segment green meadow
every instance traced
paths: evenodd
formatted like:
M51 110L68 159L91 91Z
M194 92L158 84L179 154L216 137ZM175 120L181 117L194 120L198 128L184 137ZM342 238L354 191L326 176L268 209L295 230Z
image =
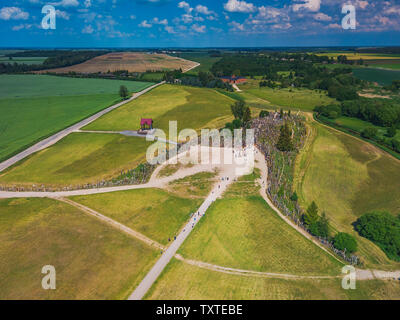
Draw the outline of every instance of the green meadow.
M6 63L15 64L13 63L21 64L32 65L37 64L35 65L40 65L48 58L46 57L13 57L10 61L9 57L1 57L0 55L0 63Z
M115 229L67 204L49 199L8 199L0 201L0 299L39 299L43 300L74 299L126 299L143 278L159 256L159 251L151 248ZM44 265L53 265L56 270L56 290L43 290L41 283L44 276L41 272Z
M163 85L120 108L102 117L84 128L87 130L112 130L116 131L129 130L135 130L139 128L141 118L153 118L155 128L161 129L168 134L169 128L169 121L178 121L178 132L183 129L190 128L197 130L206 127L210 127L214 128L223 126L232 118L230 106L235 101L223 95L216 91L211 89L189 87L183 86Z
M358 236L352 224L364 213L376 210L386 210L395 215L399 214L400 200L399 196L400 184L400 162L379 149L361 140L328 128L317 123L313 123L310 128L312 128L314 137L309 149L301 153L295 172L295 179L297 183L296 189L303 207L307 207L314 200L320 208L320 213L325 212L334 230L351 233L357 238L359 249L357 253L368 267L392 269L399 268L400 264L388 259L382 250L366 239Z
M383 281L377 280L357 281L356 290L344 290L341 286L342 278L318 280L314 279L292 280L278 279L228 274L204 269L173 259L146 295L144 299L151 300L340 300L361 300L400 299L400 288L397 281Z
M147 148L151 143L142 138L134 137L128 137L118 134L76 133L72 133L52 146L34 154L13 166L0 174L0 184L15 184L24 186L39 185L43 184L49 186L57 187L70 185L75 186L90 183L96 183L103 180L107 180L119 175L124 170L135 169L138 165L146 160L146 152Z
M72 197L71 199L95 210L131 228L164 245L168 245L168 238L173 238L189 218L191 213L195 212L201 204L202 199L189 199L180 197L159 189L139 189L135 190L85 196L80 196Z
M133 92L143 89L151 85L151 83L94 79L79 79L37 75L0 75L0 82L0 138L0 161L4 160L14 154L26 148L32 144L81 120L121 100L118 94L120 84L124 84Z
M381 85L389 85L391 84L393 80L400 80L400 71L398 70L388 70L373 68L353 68L353 72L354 76L360 79L372 82L376 82Z

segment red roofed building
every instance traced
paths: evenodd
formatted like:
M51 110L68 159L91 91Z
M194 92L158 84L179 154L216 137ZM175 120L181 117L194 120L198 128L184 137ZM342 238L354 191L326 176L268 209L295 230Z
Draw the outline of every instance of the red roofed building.
M153 128L153 120L151 119L144 119L142 118L140 123L141 129L142 130L152 130Z
M239 77L232 75L234 76L228 77L221 77L221 80L226 83L235 84L239 84L244 83L248 80L247 79L243 77Z

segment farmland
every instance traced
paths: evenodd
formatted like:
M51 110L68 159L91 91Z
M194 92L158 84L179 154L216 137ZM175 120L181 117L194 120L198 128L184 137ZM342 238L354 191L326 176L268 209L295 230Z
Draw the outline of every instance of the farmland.
M372 82L376 82L381 85L389 85L391 84L393 80L400 80L400 71L394 70L386 70L374 68L354 68L353 70L353 74L358 78L368 81Z
M34 154L20 163L0 174L0 183L7 184L15 184L29 186L33 184L42 184L55 187L73 185L81 185L87 183L95 183L112 178L119 175L121 171L135 169L137 165L145 161L145 157L147 146L151 144L142 138L128 137L117 134L73 133L60 141L51 147Z
M94 58L83 63L67 67L41 71L42 73L49 71L56 73L67 73L71 72L84 73L94 73L101 72L105 73L109 71L128 70L126 71L133 72L160 71L181 69L185 71L196 65L194 62L187 60L162 54L153 54L133 52L114 52Z
M158 252L143 244L81 212L75 208L60 202L48 199L9 199L0 201L0 262L0 299L124 299L139 282L155 261ZM56 268L57 276L57 290L43 290L41 286L42 275L41 270L44 265L52 265Z
M11 59L7 58L9 57L4 57L0 56L0 63L8 63L15 64L13 63L22 64L32 65L35 64L39 65L41 64L48 58L46 57L15 57Z
M121 84L126 85L133 92L144 89L152 84L150 83L93 79L79 79L45 76L23 75L0 75L0 111L2 115L0 119L0 160L7 158L18 151L47 136L79 121L119 101L118 89Z
M224 126L227 121L231 118L230 106L233 102L233 100L211 89L198 88L181 86L164 85L153 90L149 93L104 116L83 129L90 130L111 130L115 131L130 130L134 130L138 128L141 118L153 118L155 127L164 130L167 134L169 127L169 121L178 121L178 131L187 128L192 128L197 130L208 126L213 127L217 127Z
M333 228L340 231L351 233L356 237L359 244L359 253L368 267L375 267L398 268L399 264L389 260L383 252L369 241L358 236L352 225L360 215L375 210L387 210L393 214L397 214L400 203L398 195L400 176L400 163L382 151L363 141L313 123L313 129L315 136L310 151L302 153L295 174L298 184L296 189L305 208L313 199L319 207L321 212L325 212L328 217Z
M400 299L400 291L397 282L376 280L364 281L358 281L356 290L342 290L340 279L315 280L311 279L293 280L276 279L227 274L203 269L196 266L189 265L177 260L173 260L164 271L145 297L149 300L179 300L183 299L202 300L296 300L344 300L359 299L363 300L374 299Z

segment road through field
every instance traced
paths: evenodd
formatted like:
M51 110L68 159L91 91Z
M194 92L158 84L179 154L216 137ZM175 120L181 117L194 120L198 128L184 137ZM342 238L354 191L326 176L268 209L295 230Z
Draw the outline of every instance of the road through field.
M131 98L109 107L69 127L39 142L27 149L8 159L0 164L0 172L1 172L18 162L34 153L49 147L68 135L73 132L78 130L101 117L102 116L123 105L131 101L136 99L142 95L155 88L165 83L165 81L163 81L134 94Z

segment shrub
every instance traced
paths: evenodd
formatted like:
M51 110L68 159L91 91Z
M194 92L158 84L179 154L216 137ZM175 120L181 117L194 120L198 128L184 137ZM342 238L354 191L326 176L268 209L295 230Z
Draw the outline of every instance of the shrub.
M262 110L259 115L259 119L260 118L268 117L269 116L269 112L265 110Z
M371 139L375 138L378 132L378 130L376 128L372 127L368 127L363 130L361 134L363 138Z
M395 126L394 125L390 127L387 130L386 136L389 137L394 137L396 135L396 131L397 131Z
M400 153L400 141L396 139L392 139L391 143L392 143L393 148L395 151Z
M342 233L335 234L337 235L334 238L334 243L333 243L335 248L342 251L346 251L346 253L352 253L356 251L357 251L357 242L355 238L349 234L340 232Z

